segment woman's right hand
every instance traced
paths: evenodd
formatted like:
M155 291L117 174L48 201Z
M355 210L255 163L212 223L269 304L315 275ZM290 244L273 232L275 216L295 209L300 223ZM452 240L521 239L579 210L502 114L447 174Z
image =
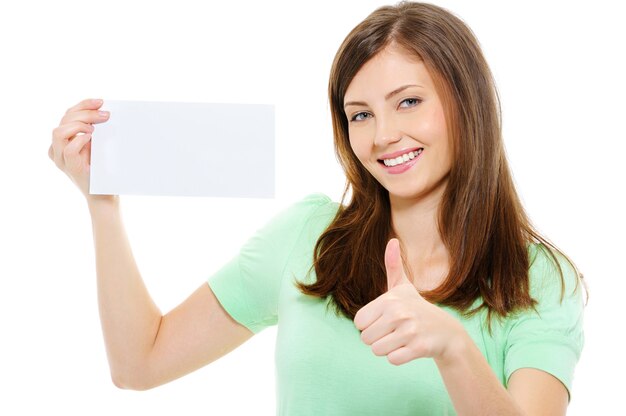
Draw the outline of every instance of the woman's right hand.
M89 200L89 184L91 153L91 139L94 128L94 124L106 122L109 117L109 112L97 111L104 103L99 99L87 99L68 109L58 126L53 130L52 141L48 154L60 170L67 174L78 187L85 197Z

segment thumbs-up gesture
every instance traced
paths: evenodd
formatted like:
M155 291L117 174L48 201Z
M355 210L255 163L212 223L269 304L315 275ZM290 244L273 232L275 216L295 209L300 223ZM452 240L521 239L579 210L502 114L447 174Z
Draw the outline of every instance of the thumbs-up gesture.
M469 337L461 323L445 311L425 300L407 277L400 256L399 241L394 238L388 242L385 253L385 263L387 275L388 291L358 310L354 320L355 325L361 332L361 338L364 343L371 346L373 353L378 356L386 356L391 364L400 365L418 358L429 357L436 359L444 359L452 353L452 346L464 337Z

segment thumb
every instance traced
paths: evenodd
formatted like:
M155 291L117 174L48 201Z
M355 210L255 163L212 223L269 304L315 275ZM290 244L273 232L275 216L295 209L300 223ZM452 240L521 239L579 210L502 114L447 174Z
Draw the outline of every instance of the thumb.
M394 238L388 241L388 243L386 247L384 260L387 275L388 291L401 284L411 284L405 273L402 263L400 253L400 248L398 239Z

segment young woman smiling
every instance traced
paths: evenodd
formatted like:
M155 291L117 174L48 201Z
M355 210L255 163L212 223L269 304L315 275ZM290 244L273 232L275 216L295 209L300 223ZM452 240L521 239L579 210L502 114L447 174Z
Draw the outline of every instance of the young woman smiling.
M378 9L352 30L339 48L331 69L329 88L336 152L348 178L342 205L315 193L275 217L242 247L241 252L172 312L162 315L147 292L133 258L120 217L118 196L91 196L88 191L90 137L96 123L105 122L109 114L99 114L100 100L85 100L69 110L53 133L50 157L73 179L86 197L93 222L101 317L113 381L122 388L147 389L174 379L214 361L270 325L278 325L276 349L278 414L296 415L416 415L420 414L509 415L565 414L575 367L583 346L581 277L573 263L532 227L517 196L504 153L497 96L492 77L475 37L462 21L442 8L427 4L405 2Z

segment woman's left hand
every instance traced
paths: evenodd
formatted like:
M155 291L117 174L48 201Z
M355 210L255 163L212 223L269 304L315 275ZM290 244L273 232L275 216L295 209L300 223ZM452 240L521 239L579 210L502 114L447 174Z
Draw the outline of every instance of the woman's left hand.
M431 357L438 361L443 361L454 358L457 346L462 346L469 336L460 322L445 311L425 300L407 277L401 262L398 239L391 239L387 245L385 255L385 264L387 273L388 291L366 305L357 312L354 319L355 326L361 331L361 339L365 344L370 345L375 355L380 356L386 355L389 362L395 365L401 365L418 358Z

